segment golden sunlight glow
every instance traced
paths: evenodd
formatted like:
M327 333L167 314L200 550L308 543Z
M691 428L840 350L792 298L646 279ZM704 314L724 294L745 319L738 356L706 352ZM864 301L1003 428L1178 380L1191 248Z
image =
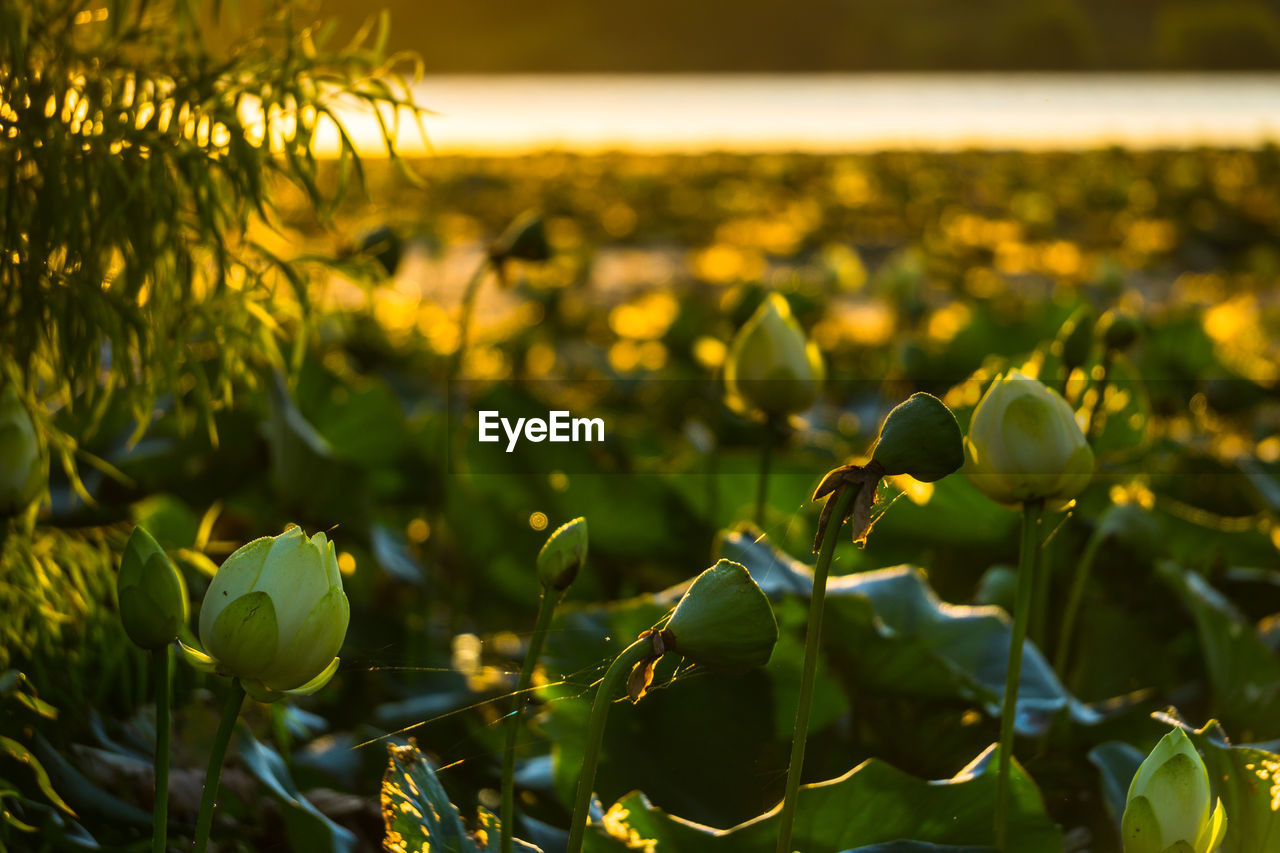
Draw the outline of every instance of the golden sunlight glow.
M1267 74L1176 79L1157 75L986 74L900 75L531 75L430 77L413 87L416 101L436 114L424 119L428 138L423 139L413 119L384 112L386 121L397 124L396 145L407 155L430 153L511 154L539 150L674 152L724 150L841 152L896 148L958 149L988 147L1038 150L1119 145L1143 148L1206 145L1252 147L1280 136L1280 92ZM352 104L334 104L360 153L371 156L385 156L379 125L372 113ZM856 206L872 201L877 191L865 174L852 169L836 176L834 187L845 205ZM1250 184L1242 170L1247 160L1225 162L1213 175L1220 192L1243 192ZM333 157L339 140L330 121L317 119L316 152ZM628 215L617 211L603 224L611 233L629 228ZM1146 249L1161 243L1155 231L1136 236Z

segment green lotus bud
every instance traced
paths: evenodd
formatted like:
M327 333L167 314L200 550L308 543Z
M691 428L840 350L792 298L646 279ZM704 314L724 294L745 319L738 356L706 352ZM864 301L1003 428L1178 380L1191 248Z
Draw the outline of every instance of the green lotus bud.
M547 236L543 217L537 211L526 211L516 218L490 247L490 256L493 261L499 263L512 259L535 262L547 261L551 256L551 251Z
M996 501L1007 504L1036 500L1065 501L1077 496L1091 481L1094 457L1070 407L1057 392L1015 370L994 379L975 410L965 442L965 473L977 488Z
M47 463L41 449L31 416L20 400L14 388L10 384L0 395L0 518L22 512L38 497L47 479Z
M1215 853L1227 830L1227 817L1220 798L1210 814L1211 795L1207 771L1193 744L1181 729L1175 728L1160 741L1141 765L1129 787L1126 806L1122 821L1122 834L1125 853Z
M1082 366L1088 362L1094 339L1095 313L1089 305L1083 305L1076 310L1061 327L1056 338L1054 349L1061 359L1068 372Z
M1098 322L1096 331L1108 350L1121 351L1129 348L1136 340L1141 330L1138 319L1129 313L1114 309L1105 313Z
M731 398L738 398L747 406L771 416L782 417L806 410L816 401L825 373L821 356L815 344L808 340L792 314L788 303L781 295L770 293L732 340L724 369L726 388Z
M891 411L882 426L872 452L872 458L882 466L887 475L907 474L922 482L934 482L960 469L964 462L963 439L954 415L938 398L919 391Z
M399 267L402 255L402 242L398 235L388 226L382 225L367 231L358 238L356 246L359 253L374 257L389 276L394 275Z
M982 575L974 596L975 603L982 605L994 605L1000 607L1013 614L1016 602L1017 572L1015 568L1005 565L994 565Z
M188 599L186 586L182 576L152 536L142 526L136 526L129 539L122 558L117 583L117 591L121 620L128 636L137 645L146 649L159 649L174 641L188 616Z
M239 678L254 697L279 698L279 692L311 693L323 686L335 670L349 620L349 604L343 589L334 547L321 532L308 539L297 526L275 537L264 537L248 543L232 554L218 570L205 596L200 616L200 639L218 672Z
M696 577L677 605L662 634L667 651L674 651L694 663L727 666L763 666L768 662L778 637L778 630L772 606L749 572L739 563L723 559Z
M580 517L562 525L553 532L540 550L537 560L537 573L540 584L544 587L562 592L572 584L586 560L588 545L587 519Z

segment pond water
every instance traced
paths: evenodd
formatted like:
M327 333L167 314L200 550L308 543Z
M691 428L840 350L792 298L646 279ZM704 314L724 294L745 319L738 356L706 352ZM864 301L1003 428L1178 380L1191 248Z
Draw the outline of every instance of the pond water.
M1049 149L1121 145L1133 147L1254 146L1280 139L1280 74L834 74L830 75L556 75L428 77L413 87L419 103L438 114L427 118L428 146L410 121L402 123L399 141L404 153L516 154L537 150L665 152L746 151L862 151L890 148L994 148ZM345 117L363 152L378 153L378 130L372 115L352 110ZM331 135L320 147L332 149Z

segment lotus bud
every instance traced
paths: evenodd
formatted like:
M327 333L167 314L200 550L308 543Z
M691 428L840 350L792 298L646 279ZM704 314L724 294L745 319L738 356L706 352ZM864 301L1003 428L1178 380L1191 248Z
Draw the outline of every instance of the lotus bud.
M535 211L526 211L515 219L490 247L490 257L496 263L501 263L511 259L542 263L551 257L551 251L547 236L543 217Z
M1005 565L994 565L982 575L974 596L975 603L982 605L993 605L998 606L1010 613L1014 612L1016 602L1017 572L1013 567Z
M1115 351L1122 351L1128 349L1136 340L1141 331L1139 322L1136 317L1126 312L1113 309L1105 313L1100 319L1097 325L1097 333L1108 350Z
M1007 504L1039 500L1058 502L1067 501L1079 494L1091 480L1095 459L1069 405L1058 393L1015 370L995 378L975 410L965 442L965 472L976 487L994 500Z
M681 598L661 635L667 651L674 651L693 663L724 666L763 666L768 662L778 637L778 630L772 607L767 598L745 567L738 563L722 559L712 567L698 575Z
M0 518L18 514L27 508L39 495L47 478L47 463L41 449L31 416L20 400L14 388L11 384L0 395Z
M138 646L152 650L162 648L176 639L188 616L188 599L186 586L182 576L152 536L141 526L136 525L126 545L117 580L117 593L122 623L129 638Z
M309 694L321 688L334 674L349 621L349 604L344 591L333 544L321 532L308 539L300 528L294 527L279 535L255 540L235 551L218 570L206 594L200 616L200 637L207 653L206 663L219 673L239 678L251 696L270 702L286 694Z
M964 462L963 439L954 415L938 398L925 393L916 393L891 411L882 426L872 453L873 460L881 465L887 475L907 474L922 482L934 482L961 468Z
M816 401L825 373L823 363L816 345L807 339L784 297L771 292L733 338L724 368L726 387L730 397L739 399L747 406L773 417L783 417L806 410Z
M1227 819L1221 798L1210 813L1211 792L1206 768L1191 741L1181 729L1175 728L1160 741L1139 768L1129 788L1122 823L1122 834L1125 853L1215 853L1227 831Z
M403 246L400 238L389 226L383 225L367 231L358 238L356 249L361 254L371 256L376 259L389 276L394 276L399 267L402 256Z
M1094 339L1095 314L1091 306L1085 305L1077 309L1061 327L1055 340L1054 351L1059 354L1068 374L1073 370L1082 366L1088 362Z
M537 573L540 584L545 588L563 592L572 584L586 560L588 545L587 519L580 517L562 525L553 532L540 550L537 560Z

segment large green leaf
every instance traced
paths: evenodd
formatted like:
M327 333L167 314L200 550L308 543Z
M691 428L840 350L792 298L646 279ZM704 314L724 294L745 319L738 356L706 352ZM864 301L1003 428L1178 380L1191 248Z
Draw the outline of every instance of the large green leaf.
M1226 722L1229 728L1249 741L1280 736L1280 659L1265 642L1258 630L1229 601L1198 574L1167 560L1158 566L1159 576L1170 586L1191 612L1196 624L1206 669L1212 690L1215 710Z
M382 781L381 803L386 835L383 848L391 853L408 853L412 851L440 851L444 853L496 853L499 849L499 823L491 814L481 808L475 833L469 833L440 783L427 758L412 742L404 746L392 746L389 751L389 762ZM516 839L514 848L525 853L539 853L541 849Z
M298 791L281 756L269 747L256 740L246 729L242 729L238 740L240 757L254 777L264 785L274 800L280 805L290 843L293 849L333 853L348 853L356 849L356 838L351 832L335 823L321 812Z
M992 819L996 779L993 746L948 781L921 781L876 759L865 762L839 778L801 788L792 845L809 853L821 853L909 839L940 844L989 845L993 840ZM652 842L655 850L694 853L767 853L774 850L778 834L779 808L730 829L719 830L680 819L652 806L645 794L634 792L613 805L588 837L586 849L592 853L612 853ZM1012 777L1009 850L1046 851L1061 849L1061 834L1046 813L1037 786L1015 761Z
M595 790L608 801L636 788L652 790L661 806L698 820L732 824L758 813L769 800L781 796L803 661L803 645L799 637L807 614L799 600L781 601L776 609L782 633L766 667L741 671L696 668L676 670L681 661L672 654L659 666L654 688L638 705L622 702L613 709L606 730ZM667 590L610 605L581 608L563 614L550 636L544 662L550 672L564 674L568 683L549 686L542 693L550 700L537 723L552 742L555 790L562 801L571 803L583 752L582 737L594 692L591 686L610 658L642 631L657 623L679 599L684 584ZM849 705L838 683L820 666L811 721L814 742L823 743L826 728L846 714ZM812 751L811 772L833 776L846 769L819 746Z
M993 606L960 606L943 603L930 587L922 569L905 566L833 578L828 581L824 642L825 652L870 690L930 699L956 699L980 704L991 716L999 715L1012 625L1005 611ZM1015 725L1020 734L1034 737L1044 733L1055 715L1066 709L1078 723L1097 723L1102 715L1067 693L1040 651L1028 641L1024 646ZM793 594L808 597L813 585L811 568L772 548L767 542L732 531L721 538L721 555L745 565L768 595Z

